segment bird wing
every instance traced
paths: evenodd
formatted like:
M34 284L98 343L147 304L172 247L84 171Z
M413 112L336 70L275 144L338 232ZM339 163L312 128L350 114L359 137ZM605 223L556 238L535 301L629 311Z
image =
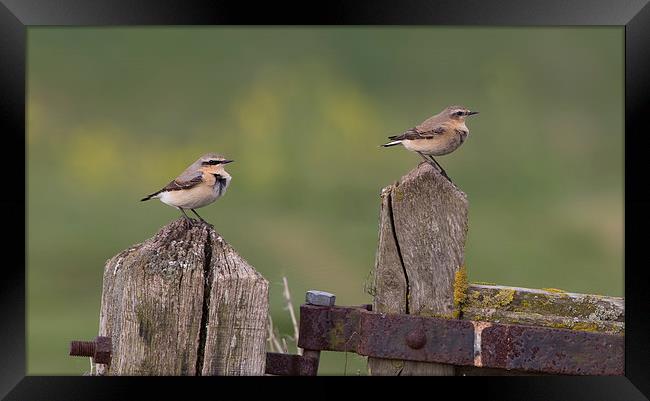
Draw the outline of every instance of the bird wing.
M431 139L438 135L443 134L445 130L444 126L440 125L429 130L423 131L420 130L416 127L410 129L399 135L394 136L390 136L389 139L398 141L401 140L429 139Z
M189 177L185 176L185 177L181 176L175 179L165 186L161 191L172 191L185 189L189 189L199 184L203 181L202 172L198 171L194 175Z

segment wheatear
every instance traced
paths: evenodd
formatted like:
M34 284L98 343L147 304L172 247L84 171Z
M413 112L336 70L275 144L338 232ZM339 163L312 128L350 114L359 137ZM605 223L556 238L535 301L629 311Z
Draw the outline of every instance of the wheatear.
M224 194L231 180L231 176L224 170L224 165L233 161L213 153L208 153L202 156L166 186L160 190L140 200L144 201L154 198L159 199L164 203L179 209L190 224L192 220L185 214L185 209L190 209L202 221L207 223L194 209L208 205Z
M479 113L476 111L471 111L462 106L449 106L439 113L427 119L420 124L408 130L401 134L387 137L392 141L382 145L384 148L401 144L407 149L418 153L424 160L429 162L440 170L443 176L450 180L446 173L433 157L448 154L457 149L466 139L469 134L469 130L465 124L465 117Z

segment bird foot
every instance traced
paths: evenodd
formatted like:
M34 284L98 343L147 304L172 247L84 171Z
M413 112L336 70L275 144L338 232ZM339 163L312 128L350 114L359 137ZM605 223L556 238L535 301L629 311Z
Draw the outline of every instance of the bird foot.
M445 170L443 169L438 165L434 162L430 161L428 163L435 169L444 177L451 183L453 184L453 182L450 177L446 174Z
M195 220L194 220L190 218L184 218L183 221L186 228L189 229L193 227Z

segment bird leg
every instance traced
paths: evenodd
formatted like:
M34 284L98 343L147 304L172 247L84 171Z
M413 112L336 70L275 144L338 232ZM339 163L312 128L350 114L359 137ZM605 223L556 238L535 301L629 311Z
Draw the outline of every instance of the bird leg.
M210 225L210 223L209 223L200 216L194 209L190 209L200 220L201 221L206 224Z
M438 162L431 156L430 157L430 158L435 164L439 169L440 173L451 182L451 180L447 174L446 173L446 172Z
M431 164L430 160L422 153L417 151L415 152L417 153L425 160L419 164L425 163L427 163Z
M191 227L193 223L193 221L185 212L183 208L178 208L182 213L185 219L186 225L187 225Z
M416 152L433 166L438 169L438 170L448 181L453 183L449 176L447 175L445 171L435 159L430 155L425 155L420 152Z

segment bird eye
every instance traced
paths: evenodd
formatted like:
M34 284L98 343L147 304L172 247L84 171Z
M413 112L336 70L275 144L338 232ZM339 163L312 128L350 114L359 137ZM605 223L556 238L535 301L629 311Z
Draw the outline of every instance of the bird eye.
M463 115L463 112L462 111L458 111L454 113L454 115L459 116Z

